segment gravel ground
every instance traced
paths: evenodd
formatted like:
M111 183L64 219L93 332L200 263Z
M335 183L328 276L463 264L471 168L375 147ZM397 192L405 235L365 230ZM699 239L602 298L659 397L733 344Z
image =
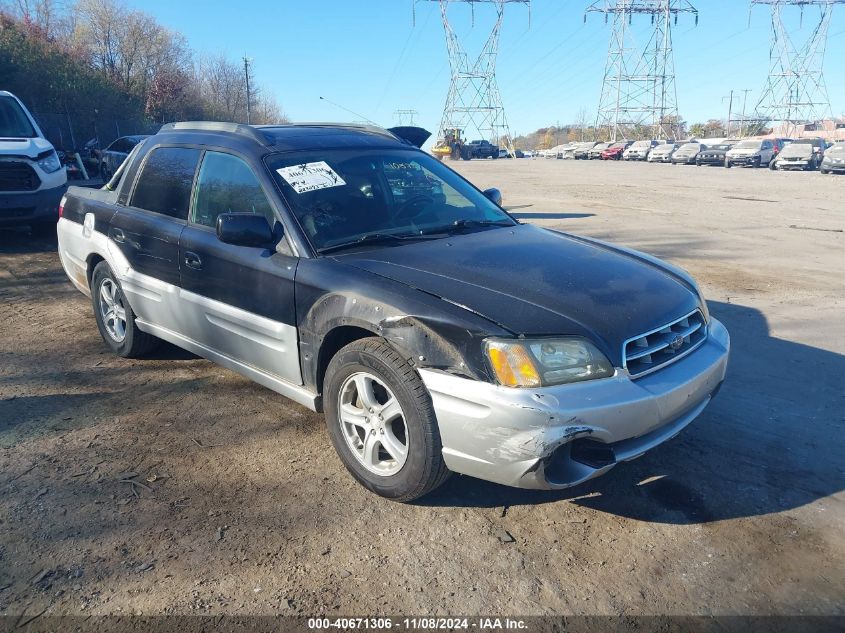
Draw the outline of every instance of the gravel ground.
M124 360L108 354L98 335L90 304L64 277L52 242L17 231L0 231L0 614L520 614L845 614L845 413L845 254L845 178L758 170L543 160L498 160L454 165L480 187L499 186L509 207L522 220L605 239L653 253L688 269L702 284L714 313L731 331L734 348L728 380L719 396L698 420L675 440L578 488L552 493L522 491L455 476L439 492L411 506L378 499L353 482L333 452L321 417L206 361L169 347L147 361Z

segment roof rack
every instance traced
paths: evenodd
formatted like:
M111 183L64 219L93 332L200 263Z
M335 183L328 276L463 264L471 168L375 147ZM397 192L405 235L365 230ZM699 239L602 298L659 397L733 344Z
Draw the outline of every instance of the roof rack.
M249 138L263 145L267 145L268 139L257 131L255 127L248 125L229 122L201 121L189 121L181 122L167 123L160 128L160 132L173 131L200 131L223 132L241 135Z
M252 126L256 129L265 129L299 127L345 128L354 129L389 137L396 137L388 130L376 125L361 123L323 122L310 122L312 121L301 122L297 121L292 123L285 123L261 125Z

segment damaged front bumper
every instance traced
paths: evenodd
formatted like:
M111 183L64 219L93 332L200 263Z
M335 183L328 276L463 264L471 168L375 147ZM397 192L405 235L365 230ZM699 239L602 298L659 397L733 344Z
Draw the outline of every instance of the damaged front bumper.
M730 344L728 332L718 320L710 319L707 340L693 353L648 375L632 380L623 369L607 379L536 389L510 388L458 377L434 370L421 369L420 374L432 397L440 432L446 465L453 471L510 486L539 489L555 489L573 486L604 473L621 461L629 461L676 435L704 410L725 378Z

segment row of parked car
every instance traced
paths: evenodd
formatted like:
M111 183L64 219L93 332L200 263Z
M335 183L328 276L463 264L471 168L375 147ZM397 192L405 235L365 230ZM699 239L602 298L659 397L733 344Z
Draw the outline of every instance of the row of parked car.
M773 138L753 139L714 139L678 141L646 140L617 142L613 143L581 142L571 143L538 152L538 156L546 158L585 160L614 160L641 161L676 164L715 165L729 168L734 166L767 167L774 170L796 169L807 170L819 170L823 173L845 172L845 142L830 143L821 138L803 138L799 139Z

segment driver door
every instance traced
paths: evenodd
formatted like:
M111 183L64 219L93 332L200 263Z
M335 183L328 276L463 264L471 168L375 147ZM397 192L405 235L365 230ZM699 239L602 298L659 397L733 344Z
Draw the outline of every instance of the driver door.
M294 297L294 282L298 262L284 238L275 249L227 244L217 239L216 219L221 213L244 212L264 215L278 235L283 229L267 193L273 189L256 174L264 174L262 169L255 169L243 158L230 153L208 150L203 153L195 188L188 223L181 235L179 246L183 313L181 329L188 336L205 347L297 385L302 384L299 360Z

